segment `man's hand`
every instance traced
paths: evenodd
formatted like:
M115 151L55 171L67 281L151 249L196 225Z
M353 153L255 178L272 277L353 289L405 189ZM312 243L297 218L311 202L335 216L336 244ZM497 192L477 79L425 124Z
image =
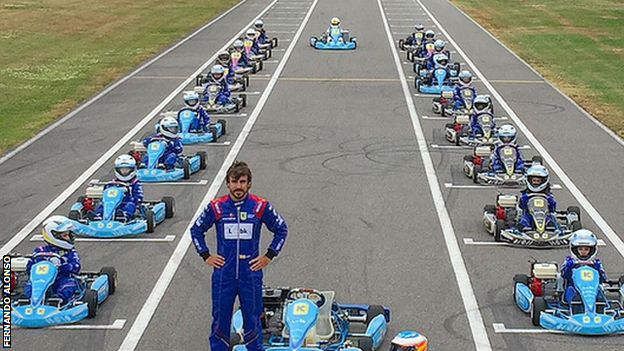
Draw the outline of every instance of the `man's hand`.
M216 254L211 254L205 261L207 264L215 268L220 268L225 264L225 260L223 256Z
M266 256L262 255L264 256L259 256L251 260L249 263L251 266L251 270L253 271L257 271L262 269L267 266L271 261L271 259Z

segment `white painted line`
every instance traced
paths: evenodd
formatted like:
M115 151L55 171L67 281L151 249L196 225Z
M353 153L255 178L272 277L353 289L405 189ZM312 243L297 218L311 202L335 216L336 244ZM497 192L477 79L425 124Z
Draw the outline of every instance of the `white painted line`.
M445 202L432 159L427 146L427 141L417 113L407 80L403 71L399 55L393 39L388 21L383 11L381 0L377 0L384 24L388 42L393 55L396 68L400 78L405 99L411 119L428 183L449 256L455 275L462 300L473 338L476 351L491 351L492 349L475 294L460 248Z
M180 185L184 186L189 185L206 185L208 184L208 180L201 180L197 181L186 181L164 182L145 182L141 183L144 185L151 186L176 186Z
M471 238L464 238L463 240L465 245L476 246L515 246L507 242L484 241L475 241ZM602 240L599 239L597 245L600 246L606 246L606 243ZM553 247L554 250L558 247ZM566 247L562 247L560 248L564 248Z
M213 116L220 118L242 118L247 117L247 113L242 113L240 114L213 114Z
M413 95L413 96L418 97L432 97L436 95L428 94L424 94L416 93L414 94Z
M319 0L315 0L299 27L293 41L288 47L283 59L277 67L263 94L223 163L213 182L180 240L157 282L137 316L130 330L124 339L118 351L133 351L137 347L157 308L191 244L190 229L196 219L202 212L205 206L215 197L225 178L227 170L236 158L266 103L294 49ZM266 11L273 4L276 0L264 10Z
M499 187L491 185L461 185L450 183L444 183L445 187L451 189L490 189L494 188L497 189L502 188L506 188L503 186ZM552 184L551 187L552 190L561 190L562 186L559 184Z
M33 137L27 140L0 158L0 165L4 163L11 158L50 132L57 127L97 101L119 86L159 60L209 27L246 2L248 0L243 0L232 7L213 20L198 29L171 47L120 79L64 116L38 133Z
M278 41L284 42L288 42L292 40L293 39L288 38L284 38L286 39L282 39Z
M281 52L285 51L285 49L281 48L277 48L279 49L272 49L272 51Z
M273 23L275 24L270 24L270 26L295 26L298 24L294 23L276 23L278 24Z
M63 330L121 330L125 325L127 319L116 319L112 324L108 325L91 325L81 324L61 325L48 327L44 329Z
M472 72L478 77L509 116L526 137L534 146L536 150L543 158L549 166L584 209L605 235L613 244L622 257L624 257L624 242L615 232L598 211L558 164L550 154L518 116L472 61L440 24L437 20L422 3L420 0L416 0L424 10L438 26L440 30L444 32L447 39L460 55L465 58L466 63L472 68Z
M254 21L270 8L277 0L275 0L250 22L243 27L239 32L192 74L173 91L157 106L128 132L114 145L103 155L98 159L68 187L55 199L47 206L1 248L0 253L5 256L12 250L22 241L56 209L87 181L91 178L94 173L99 169L114 155L120 150L128 145L129 141L137 134L174 99L190 84L195 81L196 76L205 70L216 58L218 53L225 50L252 25Z
M275 64L279 63L279 60L268 60L263 62L265 63L263 64ZM281 40L284 41L286 40Z
M262 93L259 91L253 91L251 92L245 91L244 94L249 95L259 95Z
M227 146L231 145L231 143L230 141L226 141L224 142L214 142L204 145L207 147L225 146Z
M277 20L283 21L284 20L296 20L298 21L302 19L303 18L289 17L265 17L266 21Z
M431 144L431 148L440 149L470 149L474 147L468 146L463 146L465 145L460 146L454 145L445 145ZM519 146L519 149L531 149L531 146L529 145L523 145Z
M408 27L411 28L414 26L410 25L392 25L390 26L394 28L398 28L400 27L404 28Z
M560 331L554 331L542 328L515 329L507 329L504 324L500 323L493 323L492 325L494 329L495 333L514 334L564 334Z
M453 119L449 117L435 116L423 116L425 115L421 116L422 119L431 120L445 120L449 121Z
M176 235L166 235L165 237L159 238L148 238L150 237L142 238L127 237L111 238L95 238L79 237L75 239L78 242L174 242ZM33 235L30 240L32 242L38 242L43 241L43 235Z

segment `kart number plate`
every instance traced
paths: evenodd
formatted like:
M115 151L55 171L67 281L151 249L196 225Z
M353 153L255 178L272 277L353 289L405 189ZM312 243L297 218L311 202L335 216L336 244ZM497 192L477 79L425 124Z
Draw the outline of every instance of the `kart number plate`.
M482 122L486 123L490 122L490 117L488 116L484 116L480 119L482 119Z
M107 196L109 197L113 197L117 196L117 189L109 189L107 192Z
M232 52L231 57L235 59L239 59L241 58L241 54L237 52L234 53L233 54Z
M215 85L213 85L209 87L209 91L211 92L215 92L218 91L219 87Z
M158 150L160 146L159 145L158 143L154 143L150 145L150 148L153 150Z
M333 29L332 32L332 34L340 34L340 33L339 29Z
M540 198L533 200L533 205L537 208L543 208L545 205L544 200Z
M503 154L506 155L511 155L513 154L513 150L509 148L505 148L503 151Z
M587 270L585 271L583 271L582 274L581 279L584 281L591 281L594 279L593 272L594 271Z
M36 270L36 274L39 274L44 275L48 273L49 267L50 266L44 265L39 265Z
M295 304L293 308L293 314L296 315L304 315L308 314L308 304L306 303L300 302L296 304Z
M464 95L467 96L472 96L472 91L467 89L465 90L464 91Z
M427 50L433 50L434 48L434 44L428 43L429 44L425 44L427 45L425 46Z
M244 46L247 47L251 47L253 44L253 42L249 40L245 40L244 42Z

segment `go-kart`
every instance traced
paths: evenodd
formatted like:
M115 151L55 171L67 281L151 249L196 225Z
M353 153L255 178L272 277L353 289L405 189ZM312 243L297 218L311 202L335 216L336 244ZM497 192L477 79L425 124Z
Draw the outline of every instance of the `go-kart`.
M624 332L624 276L620 277L618 281L608 281L600 283L600 273L590 266L581 266L572 270L572 283L575 295L571 298L565 299L567 286L558 269L557 263L547 262L531 262L531 275L520 274L514 275L514 284L513 295L515 304L524 312L529 314L533 325L556 331L587 335L603 335Z
M440 97L433 98L432 106L433 112L442 116L469 115L473 113L474 108L473 104L475 97L472 90L468 87L461 89L460 93L465 104L455 109L454 100L454 91L442 91ZM482 112L489 112L492 116L494 111L490 110Z
M348 30L342 30L339 28L333 28L328 35L323 34L319 37L314 36L310 38L310 44L313 48L323 50L352 50L357 48L357 37L350 37L350 34Z
M453 89L453 85L451 83L450 77L446 70L442 68L437 68L430 71L425 72L422 76L420 74L416 76L415 81L415 86L418 91L422 93L433 94L438 94L444 91L450 91Z
M194 156L179 155L176 161L175 167L171 169L166 169L166 167L158 162L166 150L167 140L163 138L155 138L146 147L139 141L131 143L133 150L129 152L137 161L139 165L137 173L138 179L144 182L163 182L174 181L182 179L189 179L191 174L195 173L202 169L205 169L207 164L207 154L203 151L198 151ZM147 163L141 162L147 155Z
M519 221L521 217L517 210L517 196L510 194L497 194L496 205L486 205L484 209L483 220L486 231L494 236L496 242L507 242L514 246L529 246L533 248L550 248L568 245L570 237L574 231L581 229L580 214L580 208L573 206L568 207L566 211L556 211L552 214L548 208L548 200L544 194L533 194L528 201L528 212L533 220L532 228L520 228Z
M399 39L398 44L398 48L403 51L407 51L407 59L410 60L410 52L418 51L422 46L423 36L424 38L424 33L420 32L417 32L410 35L410 36L405 39ZM407 41L413 36L415 40L415 43L409 44L407 44Z
M23 256L18 254L11 254L11 323L18 326L28 328L36 328L77 322L85 318L93 318L97 315L98 306L115 292L117 284L117 273L114 267L104 267L98 272L82 272L74 276L77 284L77 289L75 294L67 303L63 303L62 299L51 296L50 288L56 281L58 270L57 266L50 261L58 261L62 259L58 254L49 252ZM29 280L31 285L31 298L23 298L24 287ZM25 272L29 259L35 260L29 272Z
M218 138L226 133L226 121L223 119L218 119L216 122L206 126L200 130L196 130L192 129L193 123L197 117L196 112L189 108L184 108L177 112L173 111L168 111L161 115L163 117L173 117L177 119L180 127L180 132L177 134L180 138L183 144L205 143L216 142ZM158 122L155 127L155 132L158 132L159 126Z
M233 50L230 55L235 74L240 75L254 74L263 69L263 61L248 61L247 66L242 66L238 64L242 56L242 54ZM247 81L247 85L249 84Z
M386 307L375 305L345 304L334 302L335 292L331 291L322 292L312 289L297 288L293 289L283 287L275 289L263 287L263 299L264 311L262 319L263 337L263 343L265 350L277 351L302 350L328 350L373 351L378 349L384 338L390 318L390 310ZM243 321L242 314L239 309L233 316L230 345L235 345L234 351L246 351L246 347L240 344L243 340Z
M265 32L265 36L263 41L261 36L260 38L259 36L258 41L260 49L264 49L264 50L268 49L272 49L278 46L278 38L275 37L270 39L267 38Z
M252 40L246 39L243 41L245 53L247 56L248 60L253 61L263 61L271 57L272 57L272 50L270 49L261 49L256 52L252 51L254 43Z
M246 73L244 74L235 74L231 81L232 82L227 85L231 92L245 91L249 85L249 77ZM203 92L203 87L210 82L208 74L201 74L196 76L196 88L201 87ZM227 78L229 72L229 68L225 68L224 74Z
M474 147L474 146L491 145L494 143L497 137L497 132L494 117L488 114L481 114L477 116L477 122L481 130L473 133L470 124L470 116L464 115L456 115L454 123L450 123L446 124L445 132L445 136L448 141L458 146L462 145Z
M524 171L516 169L516 164L518 157L518 151L511 145L501 146L498 151L501 160L504 166L504 172L494 172L491 162L491 155L494 149L494 145L485 145L481 146L476 146L472 155L468 155L464 156L464 174L476 184L500 186L523 186L527 183ZM530 160L523 160L524 168L526 171L531 165L543 164L542 157L537 155Z
M123 214L118 213L119 207L126 193L131 191L125 183L113 181L107 182L101 182L97 180L91 180L84 196L80 196L72 206L67 217L75 222L77 235L88 236L103 238L109 238L153 232L155 227L166 219L172 218L175 210L175 200L171 197L163 197L161 201L144 201L138 206L132 218L128 221ZM104 205L101 218L94 218L91 214L100 204Z
M201 93L202 99L201 103L205 106L206 112L218 114L227 114L239 112L241 108L245 107L247 102L247 96L244 94L240 94L236 97L230 97L224 105L217 102L217 99L223 89L221 85L217 84L210 84L205 88L199 87L195 87L195 92Z
M434 51L434 42L428 42L428 43L414 47L406 52L407 60L412 62L416 64L416 63L420 63L424 67L425 62ZM417 72L421 70L415 71Z

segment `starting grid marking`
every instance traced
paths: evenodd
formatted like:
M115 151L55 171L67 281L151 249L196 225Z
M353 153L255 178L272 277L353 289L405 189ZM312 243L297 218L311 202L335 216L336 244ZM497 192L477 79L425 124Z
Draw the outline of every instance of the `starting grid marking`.
M445 188L452 189L493 189L491 188L498 189L503 189L508 188L503 186L485 185L461 185L450 183L444 183ZM556 190L562 190L562 186L559 184L552 184L551 189Z
M159 186L166 185L164 186L179 185L185 185L201 186L206 185L208 184L208 180L200 180L198 181L190 181L170 182L143 182L143 185L155 185Z
M171 242L175 241L175 235L167 235L162 238L134 238L130 237L108 238L93 238L79 237L75 239L78 242L125 242L123 243L132 242ZM43 241L43 235L33 235L30 240L32 242L39 242Z
M502 323L493 323L492 326L495 333L504 334L568 334L561 331L552 330L541 328L508 328ZM624 335L624 332L613 333L616 335Z
M62 325L47 327L43 329L47 330L121 330L125 325L127 319L116 319L112 324L108 325L92 325L82 324ZM28 328L18 328L22 330L26 330Z
M515 247L509 243L505 242L485 241L475 241L471 238L464 238L463 240L465 245L478 246L502 246ZM606 244L602 239L598 239L598 246L607 246ZM553 247L551 248L555 249L558 247Z
M471 149L474 147L468 146L446 145L445 145L431 144L430 147L434 149ZM521 145L523 146L519 146L519 149L525 150L527 149L531 149L531 145Z
M432 116L427 116L423 115L421 117L422 119L431 120L443 120L452 121L453 117ZM500 117L496 117L493 119L499 121L508 120L508 117L504 116Z

